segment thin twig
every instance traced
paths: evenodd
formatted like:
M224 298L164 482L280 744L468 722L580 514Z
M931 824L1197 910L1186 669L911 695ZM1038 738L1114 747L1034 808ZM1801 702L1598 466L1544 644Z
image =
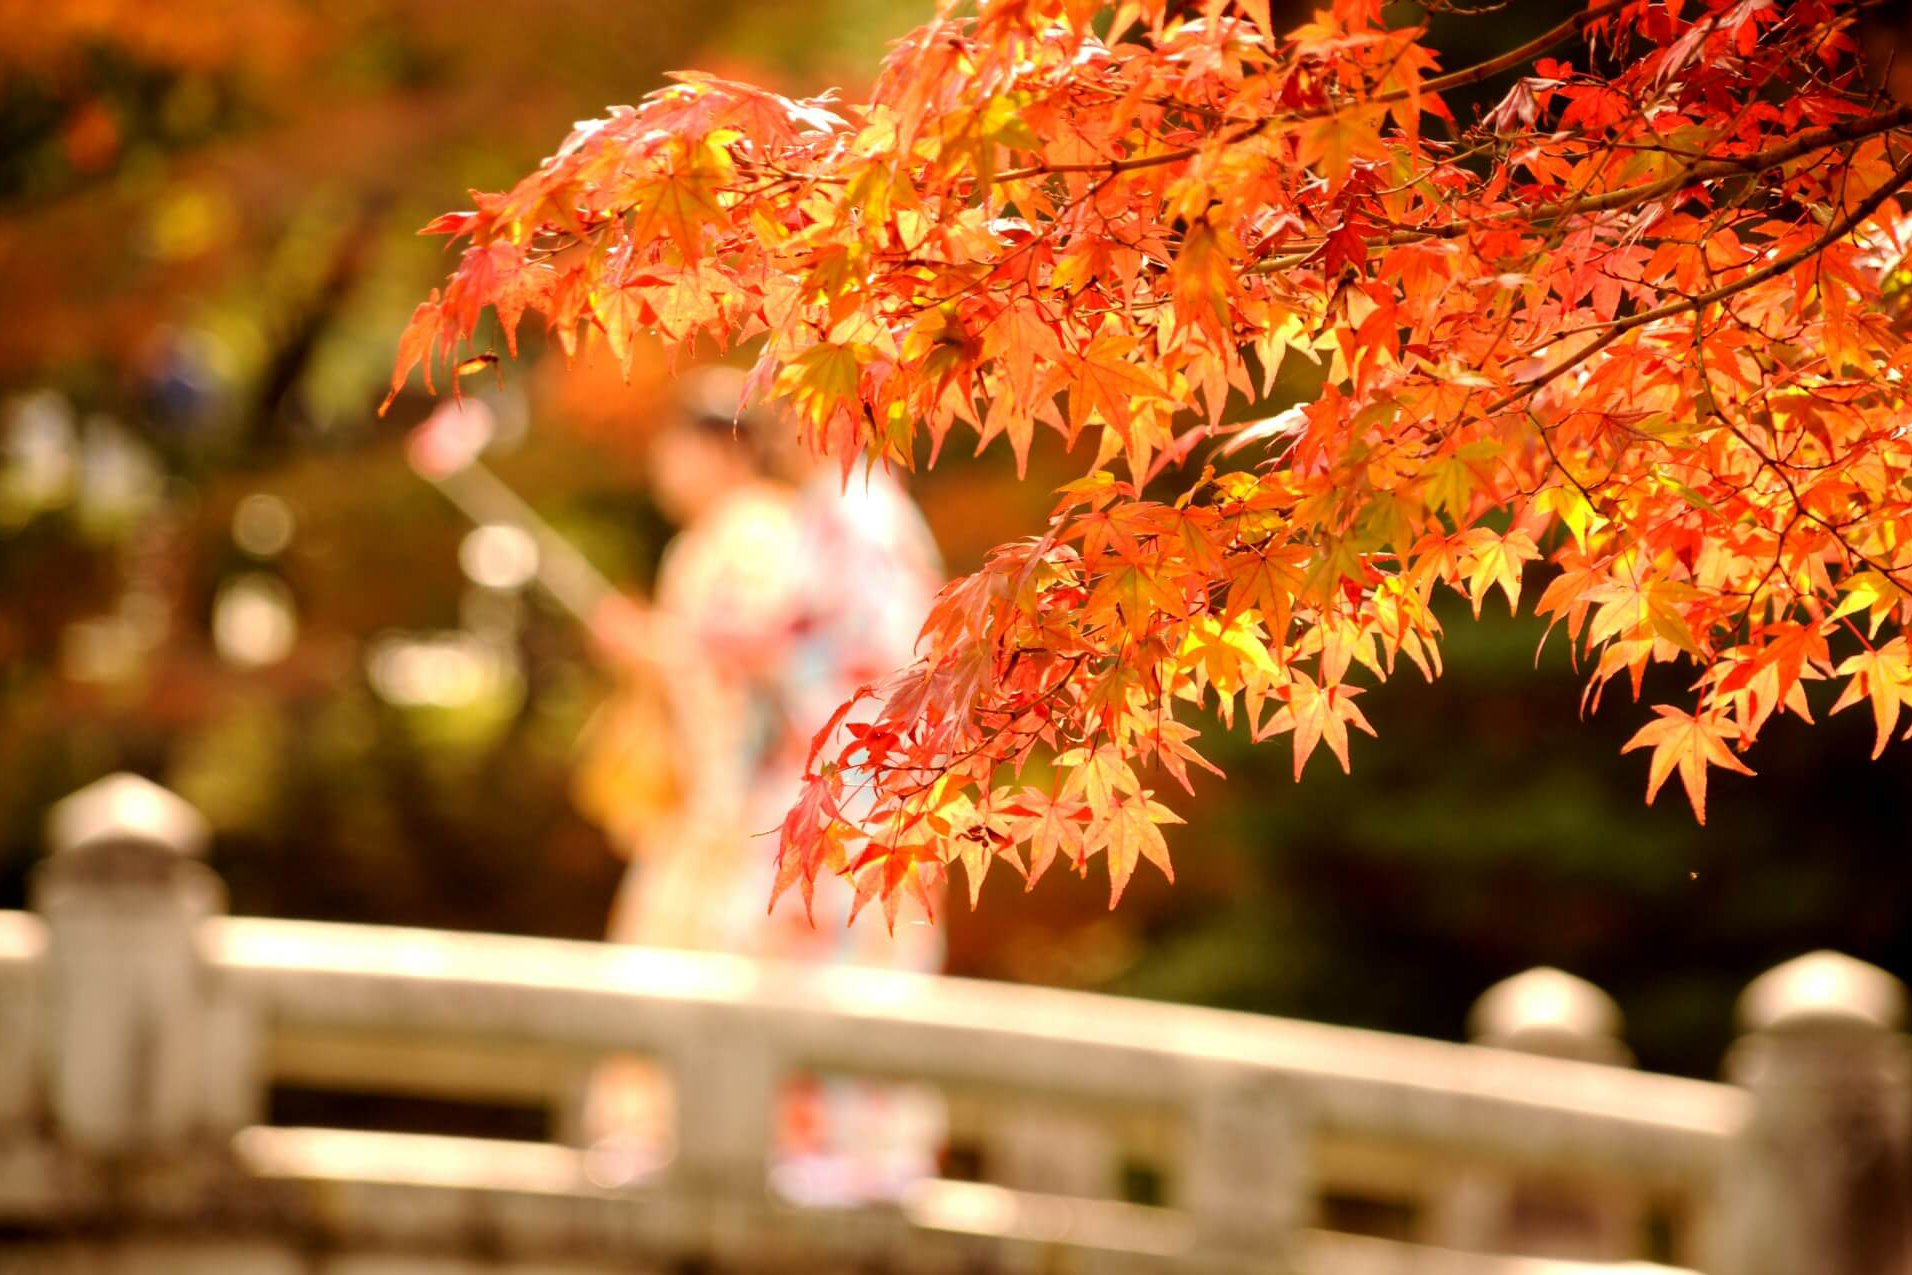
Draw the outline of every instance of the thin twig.
M1701 309L1786 272L1815 257L1848 233L1912 180L1912 156L1897 167L1889 179L1810 244L1732 282L1693 297L1674 302L1615 321L1610 329L1601 337L1488 409L1491 416L1529 397L1634 328L1672 316Z
M1561 23L1541 35L1495 57L1448 74L1423 80L1415 89L1399 88L1350 104L1365 109L1406 101L1411 97L1475 84L1523 63L1579 35L1590 24L1622 8L1629 0L1608 0ZM1049 164L1038 163L996 174L994 180L1002 182L1066 173L1119 173L1179 162L1199 155L1201 146L1188 146L1156 154L1114 161ZM1302 123L1332 117L1343 106L1327 106L1253 121L1220 140L1227 146L1249 139L1272 126Z

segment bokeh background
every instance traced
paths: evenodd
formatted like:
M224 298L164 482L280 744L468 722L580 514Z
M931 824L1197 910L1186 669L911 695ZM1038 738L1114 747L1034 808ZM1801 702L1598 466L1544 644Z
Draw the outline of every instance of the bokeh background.
M130 768L175 788L208 814L234 912L578 937L600 935L622 863L568 795L580 729L607 688L572 620L460 559L467 524L403 463L402 437L431 407L415 385L381 422L374 415L404 318L450 263L415 227L535 165L575 121L652 90L668 67L695 66L800 92L864 88L885 44L928 12L912 0L503 0L477 8L416 0L259 0L238 9L179 0L0 0L0 909L22 906L48 805L101 773ZM1732 998L1753 974L1801 951L1831 945L1912 979L1910 744L1868 761L1873 727L1861 709L1812 727L1774 724L1750 759L1758 779L1716 774L1710 826L1697 827L1675 789L1644 807L1645 757L1616 751L1645 717L1619 687L1583 716L1580 679L1559 637L1538 656L1539 624L1452 606L1446 677L1428 686L1410 671L1363 702L1381 737L1355 740L1352 778L1320 757L1296 786L1287 744L1210 738L1229 782L1205 782L1172 839L1179 884L1141 878L1112 915L1103 883L1053 874L1033 893L994 873L978 910L948 916L951 970L1458 1037L1471 999L1497 978L1543 962L1589 977L1618 997L1643 1065L1710 1076L1732 1034ZM533 340L499 386L473 381L505 426L489 462L614 580L641 593L671 529L643 494L644 440L670 395L662 356L641 358L628 386L604 362L567 369ZM1071 458L1045 451L1023 485L1001 451L950 458L912 484L954 571L973 568L990 545L1037 529ZM1548 24L1559 8L1536 0L1481 20L1436 19L1449 66ZM1272 405L1309 393L1306 371L1292 363Z

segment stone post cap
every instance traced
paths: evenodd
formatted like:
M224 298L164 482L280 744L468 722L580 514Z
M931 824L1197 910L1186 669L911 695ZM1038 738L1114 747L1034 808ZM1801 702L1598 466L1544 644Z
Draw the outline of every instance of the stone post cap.
M1607 993L1589 981L1551 967L1536 967L1503 980L1485 991L1471 1009L1468 1022L1470 1038L1480 1043L1552 1053L1569 1052L1625 1053L1619 1043L1623 1021L1618 1005Z
M120 772L100 779L76 791L53 806L47 816L47 835L51 853L55 855L106 842L129 841L165 847L184 857L202 856L210 839L210 825L191 804L165 788L133 773Z
M1773 968L1753 981L1740 996L1737 1013L1744 1031L1764 1031L1817 1023L1835 1022L1893 1031L1905 1022L1907 989L1899 979L1879 967L1833 951L1823 950L1806 954Z

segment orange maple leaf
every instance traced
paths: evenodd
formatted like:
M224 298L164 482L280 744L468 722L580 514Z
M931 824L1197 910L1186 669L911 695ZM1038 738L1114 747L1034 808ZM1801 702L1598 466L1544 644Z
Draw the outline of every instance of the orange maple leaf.
M1070 358L1071 378L1068 385L1071 442L1095 413L1125 440L1129 435L1135 400L1163 398L1163 388L1156 374L1128 358L1140 343L1136 338L1107 330L1095 338L1083 352Z
M1288 704L1273 715L1255 732L1258 740L1289 730L1294 730L1294 774L1298 782L1307 761L1319 743L1325 741L1346 774L1350 770L1348 729L1350 725L1373 736L1375 730L1352 700L1361 688L1339 683L1319 685L1304 672L1295 671L1290 684L1277 693L1287 698Z
M1141 858L1146 858L1157 866L1172 884L1174 876L1166 843L1158 825L1165 823L1183 823L1182 819L1167 807L1151 799L1150 791L1142 790L1133 794L1114 809L1106 825L1105 855L1110 884L1110 908L1116 907Z
M1709 764L1750 776L1755 773L1734 755L1724 741L1739 737L1739 727L1726 718L1689 714L1668 704L1654 706L1661 718L1642 727L1622 748L1622 752L1652 746L1646 801L1650 804L1676 766L1699 824L1705 824L1707 769Z

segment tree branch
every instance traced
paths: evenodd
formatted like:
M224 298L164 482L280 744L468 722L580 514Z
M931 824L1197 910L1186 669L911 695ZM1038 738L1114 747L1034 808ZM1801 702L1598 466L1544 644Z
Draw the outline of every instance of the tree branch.
M1844 237L1912 180L1912 156L1896 167L1890 178L1810 244L1736 280L1699 295L1616 320L1602 337L1547 371L1515 393L1488 408L1490 416L1534 394L1611 343L1626 332L1655 321L1704 308L1782 274L1817 256L1833 243Z
M1584 213L1606 211L1643 203L1698 183L1734 175L1750 175L1764 172L1811 153L1912 125L1912 104L1881 113L1802 132L1790 140L1760 152L1694 164L1670 176L1650 182L1526 209L1517 208L1439 226L1396 231L1375 241L1385 246L1398 246L1431 240L1461 238L1483 225L1523 219L1537 224ZM1318 245L1305 252L1296 252L1254 264L1244 272L1251 275L1269 273L1303 264L1319 251Z
M1577 36L1589 25L1622 8L1629 0L1611 0L1580 13L1520 46L1482 62L1421 82L1415 93L1438 93L1480 82L1523 63ZM1038 163L996 174L995 181L1023 180L1031 177L1072 173L1114 174L1178 162L1198 155L1201 147L1189 146L1157 154L1113 161L1052 164ZM1301 123L1330 117L1343 107L1330 106L1252 121L1221 140L1225 146L1249 139L1272 126ZM1384 92L1354 105L1370 107L1405 101L1412 95L1404 88Z

